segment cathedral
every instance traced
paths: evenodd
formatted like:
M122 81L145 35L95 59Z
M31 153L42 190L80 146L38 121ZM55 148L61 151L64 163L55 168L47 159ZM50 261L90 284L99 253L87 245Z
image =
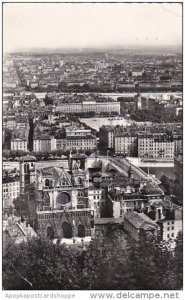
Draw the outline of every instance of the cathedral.
M88 197L88 181L86 178L85 166L86 160L86 155L77 154L73 155L70 155L69 162L69 168L67 169L61 166L52 165L48 166L40 166L37 164L33 164L33 168L30 174L33 177L34 172L34 184L36 189L37 199L37 209L38 231L41 235L51 239L56 238L66 238L81 237L81 238L92 235L93 227L93 211L90 209Z
M47 167L36 170L36 188L39 194L37 215L38 217L39 232L43 235L49 238L66 238L91 236L93 223L92 221L93 217L93 211L89 208L88 193L88 184L86 180L85 167L85 156L77 154L77 155L70 156L69 165L69 169L68 171L63 168L57 167Z

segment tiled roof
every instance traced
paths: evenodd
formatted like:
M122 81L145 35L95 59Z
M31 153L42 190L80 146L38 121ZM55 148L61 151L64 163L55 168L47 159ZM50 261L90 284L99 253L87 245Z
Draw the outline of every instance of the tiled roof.
M129 212L124 215L124 219L128 220L134 227L138 229L142 228L146 230L146 228L150 228L147 226L152 226L152 228L156 228L159 226L156 223L143 213L138 213L134 211L133 212Z
M110 217L112 218L95 218L94 220L94 224L97 225L113 224L118 224L123 223L123 218L116 218Z
M71 177L70 176L63 168L55 167L44 167L46 168L42 168L42 174L45 175L51 175L52 177L55 181L56 184L59 180L60 181L64 180L67 184L71 186L72 185L71 181Z

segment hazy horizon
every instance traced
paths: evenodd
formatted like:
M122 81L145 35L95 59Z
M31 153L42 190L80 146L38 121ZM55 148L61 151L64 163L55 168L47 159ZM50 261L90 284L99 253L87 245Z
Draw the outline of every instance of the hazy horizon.
M3 47L4 53L15 52L36 52L42 49L50 51L66 49L75 50L95 49L99 50L112 49L131 49L138 48L138 50L145 48L151 49L174 48L182 49L182 5L179 3L3 3Z
M118 52L122 51L139 52L158 52L167 51L182 52L182 46L180 45L157 46L151 46L153 45L148 46L142 45L131 45L128 47L123 48L118 45L113 46L115 47L85 47L81 48L73 47L60 48L62 47L50 48L36 48L38 47L32 48L22 48L13 50L6 52L4 52L4 54L23 53L54 53L61 52L65 53L69 52L73 53L93 51L96 52Z

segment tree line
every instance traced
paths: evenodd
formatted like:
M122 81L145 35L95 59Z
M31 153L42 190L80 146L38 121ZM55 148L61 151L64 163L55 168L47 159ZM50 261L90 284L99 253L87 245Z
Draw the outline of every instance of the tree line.
M132 240L127 237L123 231L118 229L114 230L108 230L106 235L99 234L99 236L95 237L89 245L84 248L79 248L74 245L70 246L62 245L40 237L29 240L27 243L15 244L10 242L4 247L3 254L3 288L7 290L163 290L182 289L183 280L182 257L182 233L178 234L175 250L170 250L168 242L161 242L158 237L144 236L140 238L138 242Z

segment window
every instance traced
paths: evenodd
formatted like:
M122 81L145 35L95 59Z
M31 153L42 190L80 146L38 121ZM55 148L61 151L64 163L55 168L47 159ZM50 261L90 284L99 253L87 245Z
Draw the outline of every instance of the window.
M174 237L174 233L172 233L172 237Z
M167 238L171 237L169 236L171 235L167 234Z
M172 226L171 230L174 230L174 226Z
M168 232L170 229L168 226L167 228Z

